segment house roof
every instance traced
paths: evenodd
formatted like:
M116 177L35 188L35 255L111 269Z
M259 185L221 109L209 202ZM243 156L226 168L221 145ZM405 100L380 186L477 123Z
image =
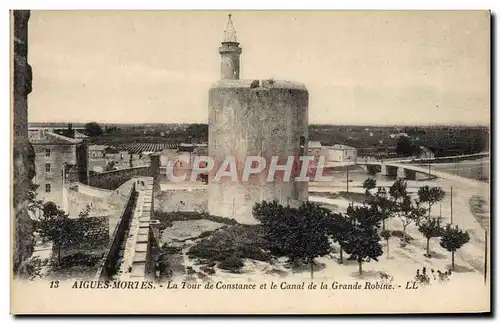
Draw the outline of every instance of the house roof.
M42 134L40 138L32 138L31 137L30 142L35 145L38 144L67 144L74 145L82 143L82 140L78 139L75 139L71 138L51 132L46 131Z
M321 143L322 142L316 141L310 141L308 142L308 146L309 150L311 148L319 148L323 147Z

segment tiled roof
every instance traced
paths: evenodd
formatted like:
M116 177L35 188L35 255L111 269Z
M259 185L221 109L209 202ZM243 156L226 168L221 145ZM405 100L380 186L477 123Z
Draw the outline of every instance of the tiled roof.
M71 138L51 132L45 131L47 132L44 132L41 138L31 138L30 141L33 144L78 144L82 142L83 141L79 139L75 139Z

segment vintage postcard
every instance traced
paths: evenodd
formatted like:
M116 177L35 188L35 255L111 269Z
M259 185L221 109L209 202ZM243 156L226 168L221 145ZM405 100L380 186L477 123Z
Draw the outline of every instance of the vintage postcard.
M490 46L491 12L485 11L66 11L11 11L12 148L11 309L12 314L323 314L490 313Z

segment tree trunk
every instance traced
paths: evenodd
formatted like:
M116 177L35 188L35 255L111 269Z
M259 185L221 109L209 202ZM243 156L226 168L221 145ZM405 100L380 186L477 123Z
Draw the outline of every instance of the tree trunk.
M429 208L428 215L430 219L431 216L431 209L432 205L429 201Z
M427 256L430 258L431 256L430 255L429 246L430 238L427 238L426 248L427 252Z
M358 266L360 278L362 275L362 260L360 259L358 259Z
M389 259L389 238L386 239L387 245L387 259Z
M406 237L406 226L403 226L403 231L402 242L402 246L406 246L407 242Z
M58 245L58 266L60 266L61 262L61 247L59 243Z
M454 251L452 251L452 271L454 271Z
M311 276L311 280L313 280L314 263L314 261L312 260L310 260L310 266Z
M343 250L341 246L340 247L340 264L344 263L343 262Z
M382 219L382 231L385 231L385 219L386 218Z

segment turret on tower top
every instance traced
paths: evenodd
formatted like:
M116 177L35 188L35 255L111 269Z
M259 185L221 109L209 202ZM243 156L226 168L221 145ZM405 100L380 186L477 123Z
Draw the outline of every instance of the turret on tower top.
M221 79L238 80L240 72L240 57L242 50L239 46L236 35L236 31L231 18L233 16L229 13L228 20L226 29L224 32L224 40L219 48L219 52L221 56Z
M223 43L228 42L238 43L237 42L236 31L233 24L231 17L232 17L232 14L228 14L228 20L226 29L224 33L224 39Z

